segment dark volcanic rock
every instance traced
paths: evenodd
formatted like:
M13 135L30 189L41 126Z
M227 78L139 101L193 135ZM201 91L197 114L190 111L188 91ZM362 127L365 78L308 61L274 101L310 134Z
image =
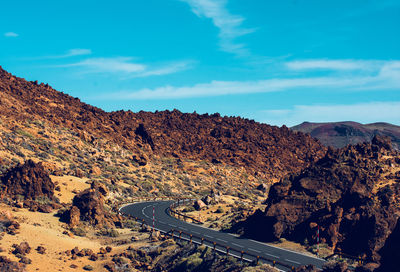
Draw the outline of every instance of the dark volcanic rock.
M36 84L14 76L0 68L0 115L10 119L22 122L29 119L42 120L55 125L70 129L86 141L93 143L98 138L106 139L132 151L141 166L147 162L140 157L144 150L146 156L150 159L153 155L168 156L213 162L245 167L249 174L256 175L270 179L279 179L288 173L300 171L314 161L323 156L325 149L319 142L308 135L298 132L293 132L284 126L280 128L237 117L223 117L218 114L210 114L184 113L177 110L151 113L147 112L134 113L130 111L105 112L98 108L83 103L78 99L56 91L46 84ZM78 171L76 176L82 176L82 172Z
M19 195L24 196L25 199L32 199L34 200L40 197L45 197L51 200L55 200L54 191L55 185L51 180L48 173L44 169L40 163L36 164L31 160L27 160L24 165L19 165L14 168L10 169L1 179L1 188L2 194L8 196L15 197Z
M0 256L0 271L5 272L21 272L26 271L25 269L25 265L21 263L17 263L17 262L11 260L4 256Z
M399 270L399 265L398 263L400 259L400 219L399 219L395 228L386 241L385 245L384 246L378 253L382 255L381 262L381 266L377 271L381 272L388 271L395 271Z
M88 222L93 225L100 226L106 225L107 226L114 226L114 223L118 222L121 218L114 216L107 212L104 206L104 198L108 192L107 188L102 184L98 182L93 182L90 188L83 191L74 197L71 209L67 212L66 217L66 221L71 225L69 226L74 226L78 224L80 220Z
M135 131L135 132L137 136L141 137L142 141L143 142L149 144L152 149L154 149L154 144L152 138L147 131L142 123L141 122Z
M30 253L31 249L31 248L27 242L21 242L19 245L15 244L13 245L14 251L13 249L13 254L18 254L25 255Z
M304 171L299 175L290 177L272 186L266 203L267 207L265 212L258 211L246 221L235 226L234 230L243 229L245 235L266 241L276 240L282 237L300 242L306 239L312 243L316 242L316 230L319 225L321 241L327 243L334 248L340 248L342 252L357 256L366 254L367 260L379 261L378 250L384 245L387 238L395 227L400 214L399 200L400 192L400 183L389 183L385 187L379 183L386 178L380 175L381 170L386 165L385 156L390 155L398 156L398 154L390 150L390 142L383 138L376 137L372 144L361 144L338 150L329 149L326 156Z

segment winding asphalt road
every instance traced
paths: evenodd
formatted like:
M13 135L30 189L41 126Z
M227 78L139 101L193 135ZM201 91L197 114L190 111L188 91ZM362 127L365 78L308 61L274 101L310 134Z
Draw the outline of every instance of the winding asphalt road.
M175 201L152 201L129 204L120 208L120 212L136 217L141 221L143 220L148 225L152 226L153 218L153 206L155 215L155 228L164 232L173 232L175 236L179 236L179 231L182 231L182 239L189 240L189 235L192 234L194 242L199 242L203 237L205 246L213 247L213 242L217 242L216 250L225 253L228 246L229 248L229 253L237 256L241 256L241 251L245 251L244 258L250 261L257 259L255 256L260 256L260 261L271 263L275 259L277 268L284 271L290 271L291 267L312 264L321 269L323 264L327 261L322 259L296 252L276 247L252 240L243 238L227 233L221 232L206 228L190 223L185 222L173 217L169 213L169 207Z

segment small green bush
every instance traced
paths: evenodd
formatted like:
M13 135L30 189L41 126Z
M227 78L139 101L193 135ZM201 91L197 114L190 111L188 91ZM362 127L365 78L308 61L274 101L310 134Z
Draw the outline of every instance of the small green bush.
M86 235L86 231L84 229L77 227L75 229L74 227L71 231L74 235L82 237L85 237Z
M109 228L106 228L102 229L98 232L97 233L98 236L101 236L114 237L114 238L119 236L119 232L117 230Z
M94 268L90 265L86 265L82 268L87 271L92 271Z

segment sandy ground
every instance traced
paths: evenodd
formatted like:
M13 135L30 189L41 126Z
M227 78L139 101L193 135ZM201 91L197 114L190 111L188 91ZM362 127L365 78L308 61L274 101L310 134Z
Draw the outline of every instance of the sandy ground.
M65 230L62 225L52 213L48 214L36 212L30 212L24 209L11 212L16 219L21 223L18 235L10 235L6 234L0 242L0 246L4 249L7 256L11 259L18 260L10 251L14 243L18 244L24 241L28 242L32 250L27 256L32 260L31 264L27 266L27 271L79 271L84 265L89 264L96 268L96 272L101 269L100 263L91 261L84 257L73 260L61 253L74 248L76 246L80 249L85 248L89 248L96 252L102 246L99 241L94 241L84 237L71 237L61 233ZM46 253L42 255L35 250L38 246L44 246L46 249ZM1 205L0 211L11 211L10 207ZM75 263L79 268L73 269L68 266Z
M60 187L60 191L55 191L56 196L59 198L61 203L71 203L73 198L76 194L77 193L86 189L90 187L90 184L86 183L88 180L88 178L80 178L73 176L56 176L50 175L51 180Z

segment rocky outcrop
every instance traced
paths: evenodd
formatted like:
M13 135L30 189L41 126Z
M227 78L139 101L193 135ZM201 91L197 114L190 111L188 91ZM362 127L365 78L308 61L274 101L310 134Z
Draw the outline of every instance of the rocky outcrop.
M379 272L390 271L395 271L399 270L399 267L398 260L400 260L400 218L397 223L395 228L386 241L384 247L378 252L382 255L381 261L381 265L377 271Z
M31 160L27 160L24 165L19 165L14 168L10 169L1 179L1 194L6 196L15 198L16 197L23 196L27 200L34 200L43 197L49 200L56 200L54 195L54 191L55 185L51 180L47 171L46 172L41 163L35 163Z
M387 180L383 173L390 170L393 166L400 167L392 163L393 157L399 155L390 149L390 142L387 138L375 137L371 144L361 144L344 148L339 150L329 149L326 155L312 166L304 170L300 175L292 176L271 187L266 203L267 207L264 212L258 211L246 221L235 226L236 230L242 228L245 235L262 240L275 240L283 237L300 242L306 240L316 243L316 232L319 225L321 241L327 243L334 248L355 256L366 255L367 260L374 261L379 261L378 250L384 245L387 238L394 228L400 215L399 201L400 191L400 183Z
M19 263L15 261L13 261L8 258L4 256L0 256L0 271L5 272L22 272L26 271L25 268L26 267L25 264Z
M106 211L104 204L105 197L108 193L108 190L105 185L98 182L94 182L91 184L91 188L87 189L76 195L73 199L72 207L68 210L64 216L63 216L67 222L72 227L78 225L80 221L84 221L88 222L92 225L101 227L102 226L114 226L116 222L118 222L122 219L117 216L115 216Z
M18 254L25 255L30 253L31 249L31 248L27 242L22 242L18 245L19 244L13 244L12 247L14 248L13 253L14 254Z

